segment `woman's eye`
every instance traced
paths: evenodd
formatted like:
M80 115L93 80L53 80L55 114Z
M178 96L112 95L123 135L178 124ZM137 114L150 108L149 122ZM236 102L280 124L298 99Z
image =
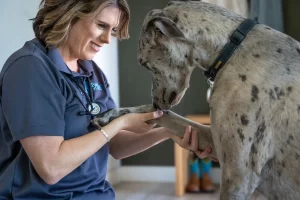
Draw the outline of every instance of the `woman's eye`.
M116 34L117 33L117 29L115 28L113 28L112 31L113 34Z
M98 27L102 29L105 29L107 27L103 24L98 24Z

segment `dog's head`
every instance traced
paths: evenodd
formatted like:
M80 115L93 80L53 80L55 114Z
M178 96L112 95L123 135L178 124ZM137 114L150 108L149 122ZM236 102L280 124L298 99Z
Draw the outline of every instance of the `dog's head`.
M229 36L228 27L232 26L231 21L232 17L231 13L226 10L214 5L205 3L198 1L172 1L162 10L152 10L145 18L140 37L138 55L138 59L139 63L150 71L153 75L152 86L152 91L153 105L160 109L167 110L180 102L186 91L189 85L191 74L195 67L206 69L226 43ZM222 23L222 20L227 21L226 23Z

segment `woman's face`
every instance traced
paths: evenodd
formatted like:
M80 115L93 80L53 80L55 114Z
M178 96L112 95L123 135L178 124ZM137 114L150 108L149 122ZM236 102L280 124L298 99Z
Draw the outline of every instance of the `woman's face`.
M71 29L68 39L66 43L62 48L63 54L68 51L68 59L73 59L92 60L97 52L99 52L101 48L105 44L109 44L112 36L116 31L116 29L119 24L120 17L121 13L120 9L116 7L111 6L105 8L94 18L87 18L81 19L76 22Z

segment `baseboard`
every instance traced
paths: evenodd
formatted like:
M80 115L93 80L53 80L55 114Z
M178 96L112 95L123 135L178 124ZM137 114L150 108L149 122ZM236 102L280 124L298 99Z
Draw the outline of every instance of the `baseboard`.
M175 182L175 167L172 166L168 167L159 166L161 167L142 166L121 166L118 173L119 177L119 181L135 181L140 182L138 181L145 182ZM216 184L220 184L221 176L221 172L220 168L213 168L211 173L212 177L212 181Z

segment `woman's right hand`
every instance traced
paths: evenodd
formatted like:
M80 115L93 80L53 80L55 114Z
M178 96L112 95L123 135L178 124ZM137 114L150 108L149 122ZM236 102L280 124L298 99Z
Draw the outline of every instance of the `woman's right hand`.
M154 111L156 112L142 113L130 113L122 116L112 121L111 123L117 123L119 127L120 125L120 130L125 130L137 133L141 133L150 131L156 124L147 122L147 121L159 118L163 115L163 112L161 111Z

